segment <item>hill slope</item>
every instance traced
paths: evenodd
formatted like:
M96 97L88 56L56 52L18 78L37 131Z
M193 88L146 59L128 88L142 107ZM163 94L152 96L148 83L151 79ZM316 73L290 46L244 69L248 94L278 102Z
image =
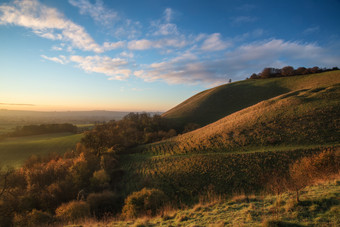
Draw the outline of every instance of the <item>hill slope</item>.
M334 144L339 143L340 133L340 84L331 86L297 90L259 103L227 116L218 121L197 130L163 141L146 146L146 152L154 154L178 154L204 152L224 152L240 150L246 150L253 147L285 145L311 145Z
M171 109L162 115L165 118L173 120L177 127L182 127L188 123L197 123L202 126L203 126L216 121L230 114L260 102L277 96L289 92L297 90L314 88L322 86L328 86L336 83L340 83L340 71L333 71L322 73L302 76L298 76L282 78L278 78L251 80L247 80L219 86L211 89L206 90L197 94Z

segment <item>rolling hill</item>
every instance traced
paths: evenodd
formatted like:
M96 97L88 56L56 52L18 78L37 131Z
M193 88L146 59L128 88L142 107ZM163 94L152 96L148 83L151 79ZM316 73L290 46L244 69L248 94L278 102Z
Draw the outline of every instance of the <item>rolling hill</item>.
M188 123L196 123L203 126L216 121L226 116L265 100L296 90L306 89L310 89L319 87L332 85L340 82L340 70L337 71L327 72L309 75L267 79L249 80L241 81L223 85L203 91L186 100L163 114L164 118L172 120L177 127L182 127Z

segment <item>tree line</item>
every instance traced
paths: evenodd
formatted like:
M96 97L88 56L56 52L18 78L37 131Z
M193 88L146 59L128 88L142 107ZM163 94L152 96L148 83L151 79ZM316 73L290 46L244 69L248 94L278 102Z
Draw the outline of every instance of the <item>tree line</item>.
M283 77L301 75L311 74L324 72L331 71L339 70L339 68L338 67L328 68L320 68L316 66L311 68L301 67L295 69L291 66L286 66L282 68L278 68L268 67L263 69L261 73L255 74L257 73L253 73L250 77L250 79L263 79L277 77Z
M51 133L59 133L66 132L73 133L77 133L77 129L78 130L76 126L68 123L63 123L65 124L48 124L32 125L28 125L20 127L17 127L15 131L10 133L9 132L9 136L13 137L37 135Z

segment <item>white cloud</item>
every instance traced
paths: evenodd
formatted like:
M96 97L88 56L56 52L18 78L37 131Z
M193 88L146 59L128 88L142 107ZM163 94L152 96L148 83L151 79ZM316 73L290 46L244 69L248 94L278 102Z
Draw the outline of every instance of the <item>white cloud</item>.
M74 55L70 57L70 61L77 63L79 67L86 71L87 73L94 72L104 74L110 77L109 80L123 80L127 78L128 78L131 73L131 70L124 67L122 66L127 66L128 62L125 60L118 58L112 58L105 56L88 56L84 57L82 56Z
M149 40L143 39L141 40L133 40L128 43L128 48L131 50L144 50L152 48L152 42Z
M81 14L87 14L91 16L95 21L104 25L111 25L114 21L119 19L118 13L110 9L105 8L102 1L100 0L96 0L95 4L91 4L90 1L86 0L69 0L69 3L74 6L79 8Z
M32 29L35 34L48 39L66 41L70 42L72 47L87 51L93 51L98 53L103 52L103 48L97 44L82 26L78 25L67 19L59 12L56 9L48 7L40 3L36 0L17 0L10 4L4 4L0 6L0 24L11 24Z
M41 57L47 60L62 64L64 64L68 62L65 56L61 55L58 56L60 57L48 57L44 55L41 55Z
M120 53L120 56L129 58L133 58L134 56L135 55L131 52L128 52L124 51Z
M208 36L208 37L203 43L201 49L207 51L216 51L223 50L231 46L231 43L224 41L221 40L221 34L217 33L215 33Z
M115 49L122 48L125 46L125 42L123 41L120 41L116 42L104 42L103 47L106 50L111 50Z

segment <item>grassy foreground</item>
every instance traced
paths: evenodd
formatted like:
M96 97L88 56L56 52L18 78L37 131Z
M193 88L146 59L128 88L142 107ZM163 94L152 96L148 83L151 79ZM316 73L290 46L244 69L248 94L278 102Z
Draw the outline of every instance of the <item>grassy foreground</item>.
M296 203L294 199L294 193L286 192L278 196L273 195L253 196L249 197L249 202L244 196L240 195L227 199L215 197L208 203L201 202L192 207L178 210L165 209L162 215L153 218L146 217L135 220L98 222L87 220L80 226L106 226L110 227L119 226L340 226L340 184L338 176L338 180L320 183L317 185L307 187L301 193L301 199L300 203Z
M32 155L46 155L50 153L56 153L60 154L73 149L80 140L83 134L59 133L55 134L47 134L34 136L20 137L11 137L0 141L0 155L1 165L17 167L21 165L26 159Z

